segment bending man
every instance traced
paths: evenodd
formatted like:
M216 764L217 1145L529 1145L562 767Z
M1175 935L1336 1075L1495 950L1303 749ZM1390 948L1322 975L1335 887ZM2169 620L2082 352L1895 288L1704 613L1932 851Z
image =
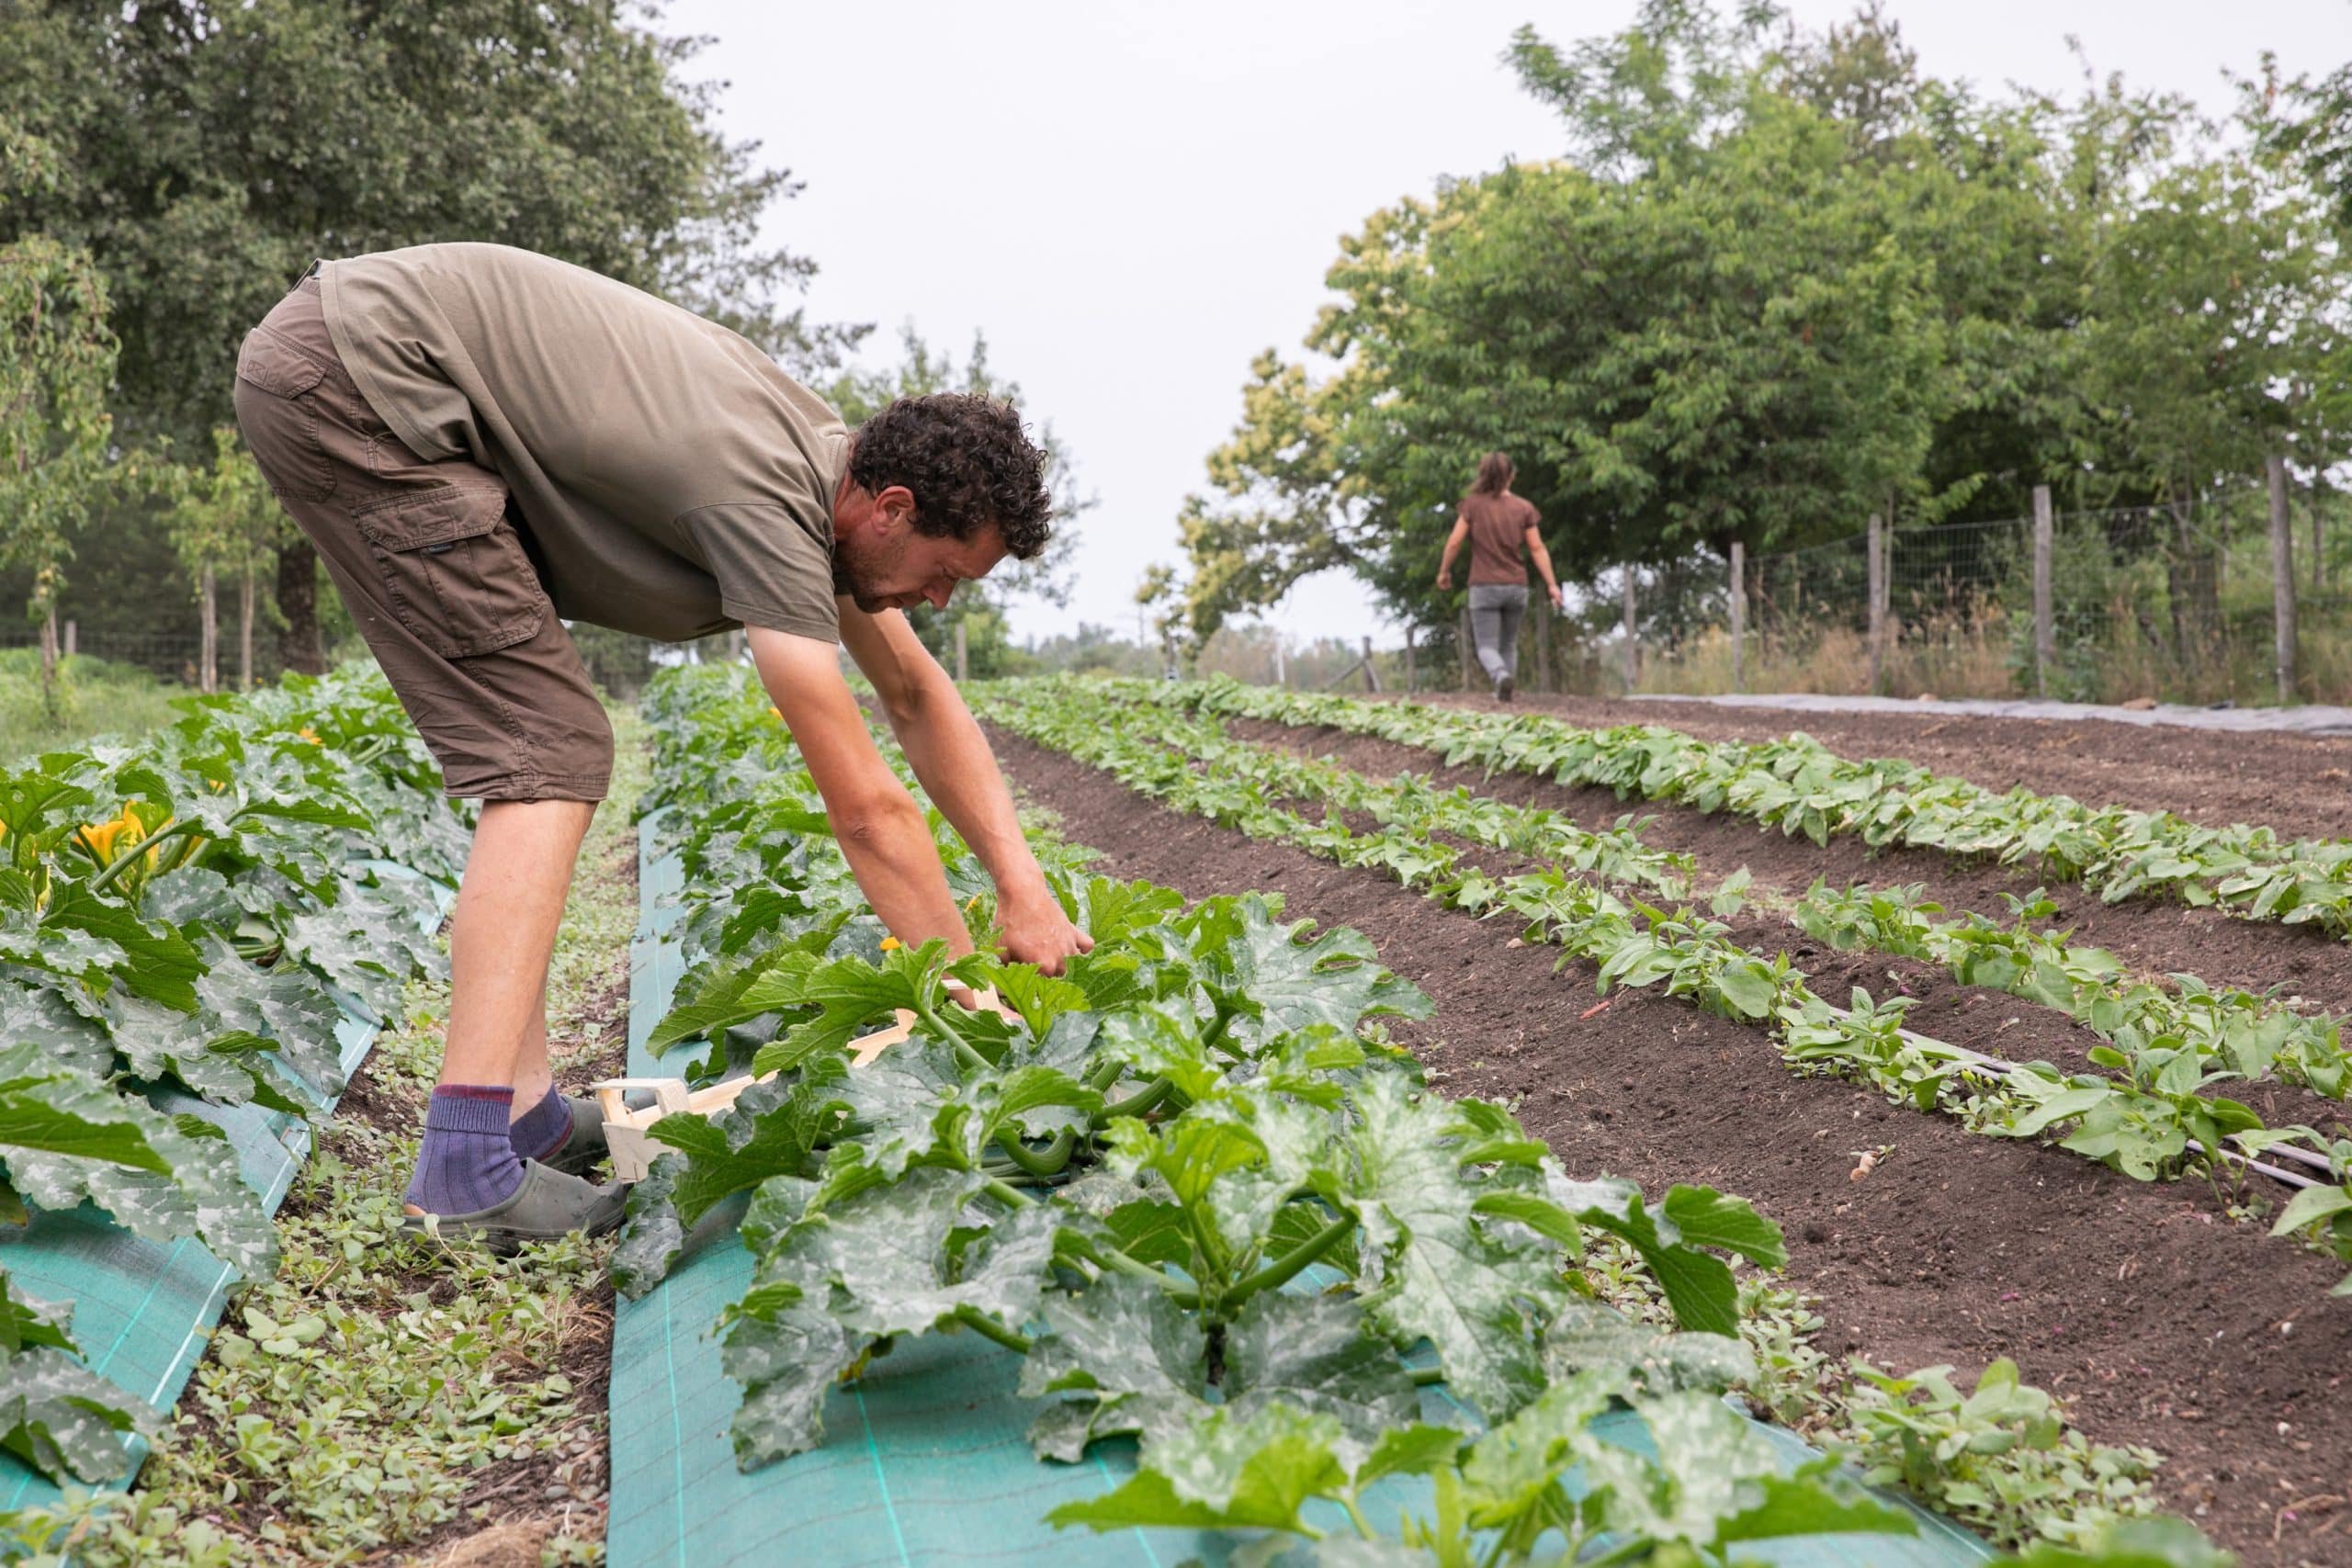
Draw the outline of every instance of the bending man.
M1043 548L1051 529L1042 457L1010 408L956 394L898 400L855 433L745 338L623 284L534 254L493 245L447 243L319 264L245 340L234 395L240 424L274 491L319 554L456 795L484 802L452 920L452 997L444 1058L407 1203L413 1220L502 1246L616 1224L624 1190L582 1177L604 1154L601 1118L551 1085L545 1010L546 976L574 863L612 766L612 732L562 618L673 641L743 626L761 680L799 743L842 849L876 915L904 942L970 946L920 809L874 747L836 658L843 644L869 678L920 781L995 878L1008 955L1052 969L1091 944L1063 915L1019 831L1007 790L976 722L899 612Z

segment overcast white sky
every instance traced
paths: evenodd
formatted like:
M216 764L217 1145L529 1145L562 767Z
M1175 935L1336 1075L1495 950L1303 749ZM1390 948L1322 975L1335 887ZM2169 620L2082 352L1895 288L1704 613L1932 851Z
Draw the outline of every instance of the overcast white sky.
M665 29L711 35L696 73L728 82L721 123L807 181L806 192L771 213L770 237L820 264L808 301L815 319L877 322L868 357L891 359L902 321L958 354L984 329L996 369L1023 384L1025 412L1065 436L1101 506L1082 519L1079 589L1069 610L1026 610L1015 635L1072 629L1080 619L1133 627L1133 585L1149 561L1180 559L1174 520L1183 494L1204 484L1203 457L1231 428L1250 357L1271 344L1294 354L1312 321L1338 239L1374 209L1431 183L1558 152L1555 118L1520 92L1498 59L1513 28L1528 20L1558 42L1623 27L1634 0L1542 5L1532 0L1195 0L1182 6L1098 0L817 5L756 0L673 0ZM2225 106L2224 69L2249 73L2266 47L2290 71L2325 71L2352 54L2351 0L1889 0L1925 70L1981 83L2064 87L2080 79L2066 38L2079 37L2098 69ZM1368 597L1350 581L1328 578L1297 588L1271 618L1298 637L1375 631ZM1851 4L1793 0L1798 20L1815 27L1852 13Z

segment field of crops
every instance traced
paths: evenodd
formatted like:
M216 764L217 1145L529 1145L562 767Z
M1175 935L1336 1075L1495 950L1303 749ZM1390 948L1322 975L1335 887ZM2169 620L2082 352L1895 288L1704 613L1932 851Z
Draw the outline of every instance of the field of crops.
M0 790L13 902L4 1156L12 1197L4 1436L17 1548L94 1563L355 1561L471 1550L468 1562L1658 1562L2170 1563L2341 1562L2352 1315L2345 846L1936 775L1787 737L1753 740L1198 682L1014 682L975 694L1056 892L1097 943L1063 975L891 941L865 907L796 748L746 666L666 673L623 735L651 750L629 887L593 882L576 917L612 976L616 891L638 899L627 1070L751 1084L727 1109L665 1115L618 1245L458 1263L385 1237L430 1047L440 922L466 840L389 691L359 674L201 703L141 744L42 757ZM984 950L994 893L976 858L934 818L949 882ZM619 1010L566 977L567 1025L594 1035ZM159 1300L192 1268L185 1318L121 1306L126 1279ZM78 1487L123 1482L161 1444L124 1508L85 1503ZM566 1081L618 1071L617 1045L586 1041ZM581 1292L607 1258L616 1300Z
M465 826L434 791L438 773L381 681L355 676L297 683L245 700L203 699L137 746L47 753L0 776L0 901L5 901L6 1066L0 1066L0 1214L13 1225L0 1244L7 1302L0 1340L0 1442L13 1461L0 1503L11 1507L56 1496L58 1483L115 1482L127 1474L187 1374L204 1309L236 1278L267 1278L279 1253L271 1217L318 1116L342 1093L356 1055L410 978L441 964L430 938L465 854ZM152 1360L137 1336L156 1326L103 1292L123 1273L157 1292L190 1290L198 1303ZM82 1313L72 1296L98 1292Z
M2346 1424L2336 1399L2352 1346L2345 1263L2352 1255L2341 1021L2352 974L2337 918L2343 844L2164 813L1992 788L1781 736L1708 740L1655 728L1588 729L1544 715L1396 705L1217 684L1045 683L998 687L982 703L1012 773L1076 836L1112 848L1104 865L1201 890L1239 878L1290 895L1293 912L1346 919L1437 1000L1437 1017L1397 1029L1444 1089L1501 1099L1570 1167L1738 1190L1786 1232L1791 1284L1817 1314L1813 1363L1751 1396L1833 1446L1854 1438L1850 1401L1886 1371L1945 1364L1964 1393L1976 1370L2007 1359L2057 1396L2091 1443L2144 1464L2142 1501L2190 1516L2250 1561L2335 1562ZM2035 1486L2015 1495L2046 1529L2054 1497Z

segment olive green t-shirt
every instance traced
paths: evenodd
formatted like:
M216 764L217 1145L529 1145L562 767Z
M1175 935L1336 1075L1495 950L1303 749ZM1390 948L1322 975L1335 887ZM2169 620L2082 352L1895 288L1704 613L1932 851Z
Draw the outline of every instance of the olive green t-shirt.
M423 458L465 458L501 475L558 615L661 639L682 640L742 624L836 641L831 503L846 457L847 434L838 416L742 336L627 285L528 251L481 243L447 243L369 254L321 266L322 307L337 350L369 406Z

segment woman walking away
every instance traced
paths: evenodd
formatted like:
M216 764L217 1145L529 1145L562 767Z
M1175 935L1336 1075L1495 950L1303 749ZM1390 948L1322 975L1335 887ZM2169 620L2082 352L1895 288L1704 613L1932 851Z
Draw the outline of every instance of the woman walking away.
M1509 703L1514 694L1519 628L1528 602L1524 554L1532 556L1554 608L1562 597L1539 531L1540 513L1532 504L1511 492L1514 467L1503 452L1490 452L1480 461L1473 491L1464 499L1455 525L1444 547L1436 585L1442 591L1452 590L1452 568L1466 538L1470 545L1469 606L1474 641L1479 660L1492 681L1498 700Z

